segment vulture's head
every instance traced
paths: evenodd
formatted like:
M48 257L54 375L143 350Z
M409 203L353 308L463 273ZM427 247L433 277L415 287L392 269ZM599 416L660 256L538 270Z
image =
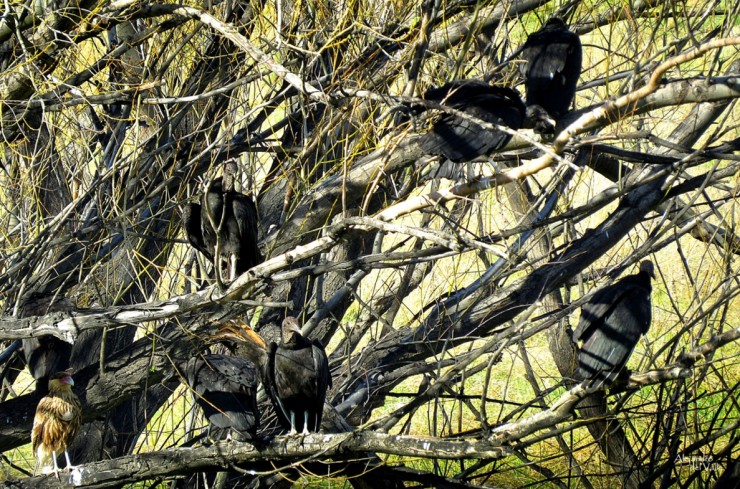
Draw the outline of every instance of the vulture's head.
M654 266L653 262L649 260L645 260L640 263L640 267L639 271L642 273L646 273L653 279L655 279L655 273Z
M298 321L295 317L289 316L284 319L282 326L282 339L284 343L290 343L295 341L297 337L302 337L301 327Z
M551 29L567 29L567 26L563 20L557 17L552 17L546 22L545 26Z

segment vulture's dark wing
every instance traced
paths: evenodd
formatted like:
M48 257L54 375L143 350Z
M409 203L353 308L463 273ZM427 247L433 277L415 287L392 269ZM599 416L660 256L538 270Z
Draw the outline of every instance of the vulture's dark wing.
M441 87L431 89L425 93L424 98L456 109L485 122L505 126L515 130L521 128L525 117L526 109L518 94L509 88L493 86L479 80L462 80L449 83ZM483 129L480 125L470 120L450 114L445 114L434 123L431 130L420 137L419 145L428 154L439 155L456 162L468 161L482 155L486 155L506 145L511 138L510 134L500 130Z
M253 200L246 195L239 193L235 193L233 201L233 211L240 237L239 244L237 271L240 274L262 262L262 257L259 250L258 243L258 227L259 217L256 206Z
M278 388L278 381L283 382L285 381L276 368L276 358L278 354L278 346L275 342L271 342L268 348L268 360L265 365L265 369L263 377L265 380L265 386L275 406L277 415L281 425L285 426L290 424L290 416L286 408L283 404L281 398Z
M201 220L202 206L198 203L190 203L183 206L182 217L182 224L187 238L190 244L197 250L205 256L208 260L213 261L212 253L206 245L204 241L201 226Z
M311 428L317 432L320 428L322 418L325 399L327 390L332 384L331 376L329 368L328 359L323 344L317 339L312 342L312 353L317 381L316 391L317 391L316 401L314 409L316 414L316 426Z
M616 306L608 319L614 322L619 334L634 346L641 335L647 333L651 323L651 314L650 291L638 285L634 285L626 289L617 307Z
M187 382L195 394L195 401L202 409L211 426L222 429L230 429L242 434L255 434L259 424L259 417L256 400L256 392L259 380L258 370L252 362L241 358L222 355L205 355L191 358L186 367Z
M646 333L650 325L651 317L651 311L648 290L636 283L622 280L606 287L597 292L593 296L581 309L581 316L577 327L573 334L573 341L586 341L596 328L602 324L605 317L616 314L618 318L626 320L628 311L615 311L616 306L624 302L628 302L636 308L634 317L630 318L640 324L641 333Z
M463 79L449 82L441 86L428 89L424 94L423 99L445 104L458 109L462 109L469 104L470 98L483 96L493 93L506 92L508 89L491 85L482 80L476 79Z
M609 311L620 298L622 294L626 291L625 287L620 287L621 283L614 283L596 292L589 301L581 307L581 314L578 325L573 334L573 342L585 341L600 324Z

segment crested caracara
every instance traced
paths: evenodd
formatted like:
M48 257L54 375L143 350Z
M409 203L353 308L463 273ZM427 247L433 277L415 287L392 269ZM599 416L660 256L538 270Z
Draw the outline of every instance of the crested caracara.
M49 379L49 393L40 400L36 410L31 436L33 451L36 458L36 472L41 469L42 473L50 473L51 469L58 476L57 455L63 451L68 469L72 467L69 455L67 451L80 427L81 421L81 402L71 389L74 384L70 370L53 374Z

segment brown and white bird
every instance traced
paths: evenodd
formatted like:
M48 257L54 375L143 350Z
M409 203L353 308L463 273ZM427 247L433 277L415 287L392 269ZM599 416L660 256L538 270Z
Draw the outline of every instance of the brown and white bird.
M65 456L67 469L73 468L67 451L80 427L81 421L81 402L71 389L74 384L70 369L53 375L49 379L49 393L39 401L36 411L31 435L33 451L36 458L36 467L35 474L41 468L42 473L47 474L51 472L50 467L58 477L57 455L63 451Z

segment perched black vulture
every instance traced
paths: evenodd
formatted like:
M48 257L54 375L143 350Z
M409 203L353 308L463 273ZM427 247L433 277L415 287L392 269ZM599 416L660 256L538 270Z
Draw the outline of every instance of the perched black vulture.
M265 385L275 405L281 425L293 435L298 431L305 433L319 431L321 423L326 392L332 383L325 349L319 340L310 341L302 335L297 319L293 317L286 317L282 325L282 340L280 346L273 342L269 345L268 360L264 377Z
M526 109L518 93L509 88L490 85L480 80L459 80L428 90L424 95L425 100L433 101L458 110L482 121L508 127L514 130L521 128L525 118ZM454 162L469 161L479 156L486 155L505 146L511 138L511 134L498 130L484 130L479 124L452 114L444 114L434 124L430 131L420 137L419 144L427 154L443 156Z
M230 438L243 441L255 438L259 423L259 415L256 396L259 380L259 371L253 363L243 358L221 355L208 354L191 358L186 367L187 382L193 392L196 403L202 408L209 425L209 439L220 440Z
M567 113L575 95L576 87L580 75L582 62L582 50L578 35L570 31L560 18L550 18L544 27L529 36L523 48L522 57L526 62L524 69L526 94L529 116L533 121L535 130L539 132L552 132L554 128L548 120L547 115L557 120ZM540 109L544 109L544 114Z
M48 383L50 375L56 372L68 369L73 345L52 336L40 336L42 337L23 339L22 342L24 355L31 374L36 381L36 392L40 394L46 394L48 391Z
M209 423L209 438L218 440L229 437L241 440L254 438L259 425L259 415L256 398L257 387L260 379L260 374L267 362L267 346L262 338L245 323L241 321L231 321L222 326L210 340L216 342L226 341L243 343L247 348L247 358L214 354L199 355L190 359L185 367L184 372L187 382L194 394L196 403L202 408Z
M574 378L580 381L590 379L602 383L612 383L624 367L641 335L647 332L651 323L651 280L654 276L654 267L652 261L643 261L637 274L630 275L598 291L581 309L581 318L573 336L574 342L583 341L578 353L578 365L574 373Z
M235 277L263 261L258 246L258 225L259 217L254 201L249 197L235 190L234 185L238 167L234 161L230 161L225 164L223 177L215 178L207 188L200 204L195 203L187 204L183 210L183 225L189 242L209 259L213 261L216 273L220 274L224 263L227 267L229 281L234 281Z
M36 393L47 394L50 376L69 368L73 345L53 336L47 335L38 337L23 339L22 344L23 353L30 372L36 382ZM74 304L67 298L44 294L36 294L27 300L21 308L21 317L40 316L55 312L70 311L74 309Z

